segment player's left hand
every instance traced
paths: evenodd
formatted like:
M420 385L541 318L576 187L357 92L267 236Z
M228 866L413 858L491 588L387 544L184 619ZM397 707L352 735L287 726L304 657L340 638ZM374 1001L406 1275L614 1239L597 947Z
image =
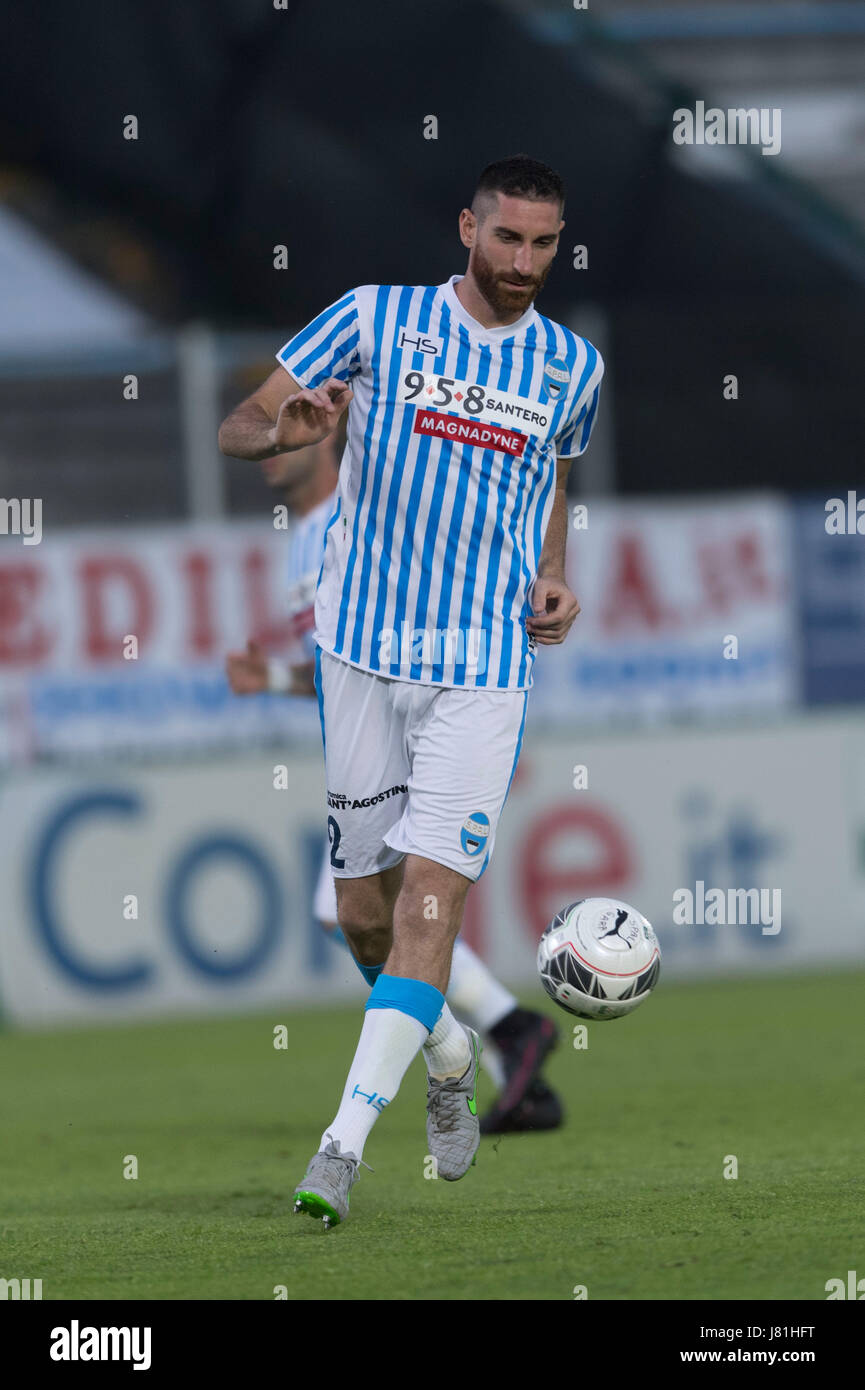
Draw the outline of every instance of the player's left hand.
M564 580L538 577L535 581L532 595L533 615L526 620L526 630L541 644L557 644L563 641L580 611L580 606L576 597L568 588Z

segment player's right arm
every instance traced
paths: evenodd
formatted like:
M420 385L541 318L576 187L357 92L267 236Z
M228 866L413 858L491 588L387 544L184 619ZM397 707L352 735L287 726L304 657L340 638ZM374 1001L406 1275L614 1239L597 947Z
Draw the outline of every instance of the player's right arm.
M220 427L218 438L219 448L224 455L255 461L315 444L332 433L352 398L352 390L337 377L329 377L313 389L303 388L282 367L278 367L257 390L231 412Z

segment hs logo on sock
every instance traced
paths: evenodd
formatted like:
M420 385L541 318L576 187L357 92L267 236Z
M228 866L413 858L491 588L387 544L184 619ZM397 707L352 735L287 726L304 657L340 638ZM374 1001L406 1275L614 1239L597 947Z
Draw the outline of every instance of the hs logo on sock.
M351 1094L353 1099L359 1096L366 1098L367 1104L373 1105L379 1113L390 1103L388 1099L378 1095L374 1092L371 1094L364 1093L356 1084Z

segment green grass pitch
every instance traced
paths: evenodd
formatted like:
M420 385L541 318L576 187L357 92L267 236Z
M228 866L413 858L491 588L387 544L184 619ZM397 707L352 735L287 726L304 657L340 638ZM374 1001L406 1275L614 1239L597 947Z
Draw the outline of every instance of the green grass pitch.
M573 1049L570 1017L551 1007L564 1033L548 1073L567 1103L567 1124L558 1133L484 1139L476 1165L459 1184L425 1178L424 1071L417 1059L396 1100L377 1122L364 1156L374 1169L355 1184L350 1220L328 1234L317 1221L291 1213L291 1193L337 1104L359 1026L360 1010L290 1012L82 1031L0 1035L0 1174L0 1277L43 1279L43 1299L273 1299L277 1285L293 1300L571 1299L580 1284L590 1300L825 1299L825 1281L865 1267L863 974L665 985L629 1019L588 1025L588 1049ZM273 1048L273 1026L287 1024L288 1050ZM138 1179L123 1178L126 1155L138 1157ZM738 1161L738 1178L722 1176L729 1155ZM525 1000L544 1007L540 990Z

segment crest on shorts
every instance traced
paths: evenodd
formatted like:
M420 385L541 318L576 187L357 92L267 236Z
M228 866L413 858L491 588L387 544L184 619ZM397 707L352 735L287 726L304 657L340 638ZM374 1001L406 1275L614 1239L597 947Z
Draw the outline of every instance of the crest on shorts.
M482 811L476 811L466 818L461 829L460 836L461 846L464 852L471 856L476 856L485 848L491 829L488 816Z

